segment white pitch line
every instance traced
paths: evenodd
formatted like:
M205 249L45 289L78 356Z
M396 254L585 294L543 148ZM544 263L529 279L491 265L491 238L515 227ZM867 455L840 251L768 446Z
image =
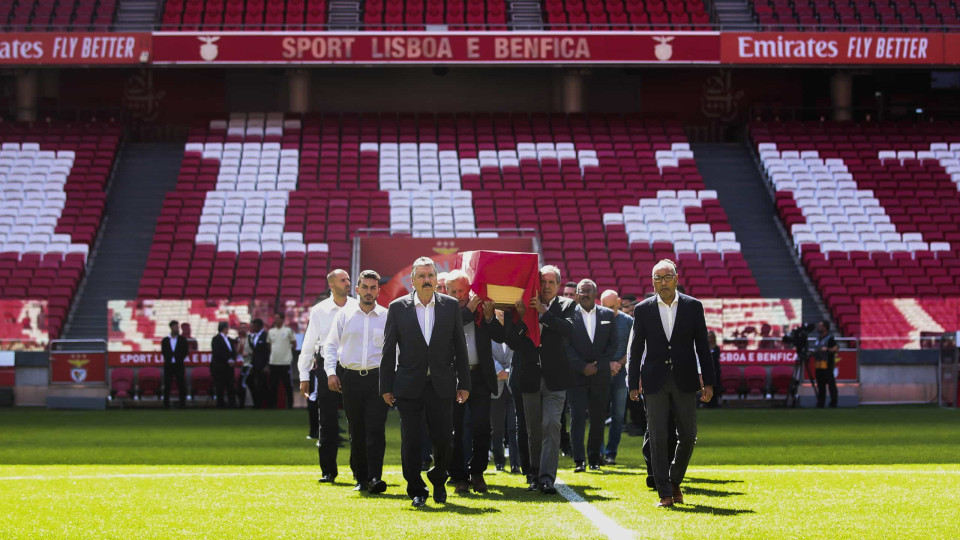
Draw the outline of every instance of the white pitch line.
M886 469L881 466L875 469L819 468L815 467L781 468L761 467L751 469L747 468L722 468L698 467L688 469L687 474L701 472L743 474L761 474L765 473L784 474L804 474L813 473L836 474L915 474L938 475L960 475L960 469Z
M578 493L558 479L554 482L559 494L560 494L579 512L589 519L604 535L613 540L628 539L633 539L637 537L635 533L621 526L594 506L582 498Z
M62 480L85 479L132 478L202 477L230 477L275 476L314 475L319 473L312 471L240 471L238 472L194 472L172 473L119 473L72 475L37 475L15 476L0 476L0 481L9 480ZM392 476L402 474L398 472L385 471L384 476Z

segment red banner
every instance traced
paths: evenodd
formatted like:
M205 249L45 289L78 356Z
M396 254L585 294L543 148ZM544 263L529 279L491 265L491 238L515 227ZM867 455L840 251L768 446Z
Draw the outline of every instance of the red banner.
M944 35L944 64L955 65L960 64L960 34L956 33L952 33Z
M50 352L50 381L54 384L104 384L106 380L106 362L105 353L98 353Z
M110 351L108 354L108 362L110 367L163 367L163 358L161 352L128 352ZM211 353L207 352L195 352L189 354L183 364L188 367L196 367L210 364L211 358Z
M284 64L540 64L595 64L612 63L651 64L674 63L719 63L719 34L715 32L544 32L531 33L511 32L365 32L361 33L239 32L162 32L153 34L154 64Z
M108 65L148 63L150 59L151 43L151 33L76 33L72 32L56 33L30 32L32 33L0 33L0 65Z
M796 358L796 352L790 348L785 350L728 350L722 351L720 360L722 365L757 365L762 366L793 365ZM835 357L835 363L837 370L837 380L858 380L858 370L857 363L858 355L857 351L839 351ZM809 364L810 373L814 373L812 360ZM803 378L807 378L806 372Z
M944 34L856 33L764 32L760 33L722 33L721 38L721 59L723 63L742 64L774 64L779 65L802 64L889 64L910 65L945 64Z

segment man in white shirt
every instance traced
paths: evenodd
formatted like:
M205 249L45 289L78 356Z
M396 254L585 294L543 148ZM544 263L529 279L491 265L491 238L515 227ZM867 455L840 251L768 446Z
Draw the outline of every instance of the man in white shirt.
M270 376L270 394L268 408L276 408L280 384L284 387L285 393L286 409L292 409L293 388L291 382L290 369L293 359L293 352L296 347L296 339L292 329L284 325L285 317L284 313L275 313L272 327L267 334L267 341L270 345L270 358L269 362Z
M318 371L322 371L323 345L328 335L334 319L338 312L345 307L358 305L357 299L350 297L350 278L347 272L338 268L327 275L327 281L331 291L331 296L313 307L310 312L309 322L304 337L298 363L300 386L300 392L309 399L310 385L310 373L317 361ZM318 451L322 476L319 481L323 483L334 481L337 475L337 458L339 439L339 415L338 410L339 396L320 381L316 388L320 427Z
M696 412L697 391L702 390L701 400L706 403L711 399L714 381L714 370L708 343L704 309L700 301L677 291L679 272L673 261L663 259L653 267L652 282L658 294L641 302L634 311L633 337L628 358L628 383L630 400L638 401L642 395L646 409L654 481L660 497L658 507L670 507L684 502L681 485L697 439ZM678 440L674 460L668 460L669 422L675 421Z
M351 437L351 451L350 464L355 480L354 490L378 494L386 490L387 485L382 479L382 474L385 446L385 424L389 408L380 395L379 376L386 320L388 310L377 304L380 276L375 271L365 270L359 274L356 290L360 302L340 310L334 320L324 344L324 369L329 390L342 393L344 410L348 420Z

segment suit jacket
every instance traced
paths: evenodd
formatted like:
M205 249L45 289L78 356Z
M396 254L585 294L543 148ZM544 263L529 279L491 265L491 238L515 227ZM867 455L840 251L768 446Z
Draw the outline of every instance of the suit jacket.
M491 390L491 397L494 399L500 398L503 393L504 389L509 383L509 374L513 374L513 363L514 351L507 346L504 351L504 346L498 343L497 345L491 344L493 357L494 361L500 364L502 368L508 371L508 380L498 380L495 388ZM508 316L506 320L511 319Z
M425 342L418 320L414 298L415 292L395 300L389 306L385 325L380 376L380 394L392 393L397 397L415 399L421 396L430 371L429 379L436 393L442 398L454 399L457 390L471 390L468 360L461 313L457 300L450 296L435 292L434 320L430 343ZM399 357L396 351L399 344Z
M614 312L610 309L600 306L596 306L596 326L594 340L590 341L581 309L574 309L572 336L568 343L568 356L576 385L584 385L598 378L608 381L610 376L610 362L616 361L615 354L618 346L616 326ZM599 372L592 376L585 376L582 372L588 363L596 363Z
M170 336L165 336L161 343L161 350L165 367L173 365L179 368L184 368L184 362L189 353L189 347L186 339L182 336L178 336L175 350L171 348L170 342L171 342Z
M489 323L484 319L478 327L475 322L475 314L464 306L460 311L464 329L469 325L474 325L474 332L476 347L478 354L480 372L487 389L493 392L497 387L497 375L494 364L491 341L503 342L505 338L503 326L495 316Z
M212 353L211 362L212 365L220 365L224 366L228 365L228 362L234 360L236 353L236 346L232 339L229 348L224 341L223 337L218 333L211 339L211 349Z
M247 346L252 352L252 356L251 363L253 370L258 372L263 370L268 366L271 352L271 346L267 341L267 333L265 330L260 333L256 343L253 343L253 334L248 335L247 340Z
M527 334L527 326L522 320L514 323L507 335L506 343L517 353L514 358L515 363L518 355L522 357L519 368L520 388L523 393L539 392L541 376L550 391L560 391L568 389L572 384L573 379L567 352L567 342L573 331L573 317L575 305L572 300L558 296L552 301L547 310L540 318L541 330L541 346L536 348Z
M655 393L662 387L668 368L666 360L671 359L675 383L678 389L685 392L696 392L700 387L700 378L698 374L698 359L704 385L713 385L715 380L714 368L709 346L703 305L699 300L678 292L678 305L671 339L667 340L663 327L658 306L658 296L650 297L638 304L634 312L634 333L630 353L628 373L629 388L637 389L642 379L643 393ZM647 356L640 364L645 350Z

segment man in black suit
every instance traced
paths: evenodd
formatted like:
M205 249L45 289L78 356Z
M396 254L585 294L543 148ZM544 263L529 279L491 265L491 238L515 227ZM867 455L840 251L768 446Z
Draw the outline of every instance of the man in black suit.
M164 361L163 408L170 408L170 402L171 384L175 376L179 397L179 408L185 408L187 390L184 363L189 351L187 341L180 336L179 323L175 319L169 323L170 335L163 338L161 345L161 349Z
M437 272L435 263L430 258L422 257L413 262L411 278L415 291L392 302L389 307L385 330L380 377L380 393L389 406L397 405L401 419L401 454L403 475L407 483L407 493L413 500L413 507L424 507L428 492L421 476L421 432L424 412L434 449L434 467L426 473L433 486L433 498L438 504L446 501L445 483L453 449L452 409L455 401L461 404L467 401L472 388L461 311L456 299L436 292Z
M590 469L599 471L603 457L601 453L610 392L611 364L616 362L615 355L618 344L614 310L596 305L597 287L593 280L583 279L577 285L577 305L574 312L572 336L568 343L568 355L574 379L574 385L568 392L572 412L570 429L575 463L575 472L585 472L585 456L589 461ZM589 410L590 428L586 453L584 449L584 434Z
M653 267L653 282L657 295L639 303L634 312L634 332L629 361L628 380L631 400L637 401L642 393L645 403L655 482L660 498L659 507L669 507L684 501L680 487L696 441L696 392L702 388L701 400L706 403L713 397L714 369L709 349L703 304L698 299L677 292L678 274L676 264L664 258ZM669 418L676 423L678 439L674 461L670 463L668 459Z
M454 445L449 475L455 486L455 494L467 494L472 484L474 492L483 493L488 490L483 474L488 466L491 434L491 396L498 387L492 349L492 340L502 343L504 339L503 327L495 317L493 301L482 302L479 296L470 297L470 284L467 275L458 269L447 273L446 285L449 294L457 299L460 307L468 355L471 383L471 398L468 404L458 404L454 406ZM464 434L466 429L470 429L472 445L472 451L469 463L469 479L464 457ZM477 325L475 313L479 307L482 312L481 322ZM469 406L470 427L465 427L464 420Z
M211 343L212 354L210 367L214 382L218 408L225 408L228 403L230 408L235 408L234 366L236 355L236 347L227 334L229 327L228 322L219 322L218 327L218 334L212 338Z
M270 345L267 341L267 333L264 328L264 321L258 317L251 322L251 328L247 338L247 346L252 353L251 358L251 366L247 381L247 384L251 391L253 408L265 408L265 401L269 392L268 369L270 354Z
M531 466L528 476L528 491L540 490L543 494L557 494L555 483L560 449L560 419L568 389L573 379L567 352L567 341L572 334L575 303L569 299L558 296L561 275L558 268L549 265L540 268L540 290L526 307L520 300L515 306L519 321L511 327L505 342L523 358L518 371L523 398L524 413L527 427ZM535 346L528 334L528 329L523 319L526 309L535 309L538 313L540 328L540 346Z

